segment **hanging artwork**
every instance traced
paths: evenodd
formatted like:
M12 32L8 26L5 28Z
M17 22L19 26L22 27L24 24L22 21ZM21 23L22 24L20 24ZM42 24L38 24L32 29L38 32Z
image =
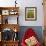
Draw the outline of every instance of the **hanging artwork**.
M37 20L37 8L35 7L26 7L25 10L25 20L28 21L33 21Z

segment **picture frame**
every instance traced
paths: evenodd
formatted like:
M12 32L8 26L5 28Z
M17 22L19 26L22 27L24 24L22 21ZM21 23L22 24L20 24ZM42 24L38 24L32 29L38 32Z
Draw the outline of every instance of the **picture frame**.
M9 10L2 10L2 15L9 15Z
M35 7L25 7L25 20L28 21L36 21L37 19L37 8Z
M14 10L10 10L9 13L11 15L16 15L18 12Z

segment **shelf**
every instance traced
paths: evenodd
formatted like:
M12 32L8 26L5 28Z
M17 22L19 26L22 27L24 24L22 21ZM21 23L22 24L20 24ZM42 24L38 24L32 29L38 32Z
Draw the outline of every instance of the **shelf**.
M0 24L18 24L19 7L0 7ZM9 17L14 17L13 20L11 18L9 19ZM14 20L14 23L13 23ZM9 21L9 20L11 20ZM17 16L17 17L16 17ZM16 18L16 19L15 19ZM10 22L11 21L11 22Z
M19 7L0 7L0 14L3 15L20 15L18 14L19 12Z
M3 46L18 46L18 42L17 41L15 42L3 42Z
M19 7L0 7L0 38L1 36L0 41L0 46L18 46L19 39L18 38L18 33L20 29L19 26L18 21L19 11ZM14 20L14 24L13 22ZM11 17L11 18L10 19L10 17ZM16 18L16 19L15 20L15 18ZM5 33L6 33L6 34L5 35ZM6 39L6 37L7 37L7 38Z
M18 16L2 16L2 24L7 24L5 23L10 24L18 24Z
M12 29L14 32L15 28L17 31L16 32L20 31L19 30L19 25L18 24L14 25L16 24L0 24L1 30L1 31L6 28Z
M12 42L16 43L14 42L19 42L19 40L14 40L16 41L9 40L11 41L2 41L5 43L14 43Z

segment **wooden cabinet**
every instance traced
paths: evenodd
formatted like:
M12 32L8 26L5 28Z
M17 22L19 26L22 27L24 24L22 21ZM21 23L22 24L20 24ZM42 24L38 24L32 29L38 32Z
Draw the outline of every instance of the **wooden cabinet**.
M0 42L0 46L18 46L19 41L6 41L4 42Z
M1 43L3 43L3 46L18 46L18 41L8 41L6 42L6 41Z
M1 37L0 40L1 38L0 45L1 46L18 46L19 39L18 38L19 26L18 22L19 12L19 7L0 7L0 29L1 35L0 33ZM11 17L13 18L8 18ZM16 18L16 19L15 20L15 18ZM13 22L14 22L14 23L13 24ZM10 37L11 37L11 38L10 39Z

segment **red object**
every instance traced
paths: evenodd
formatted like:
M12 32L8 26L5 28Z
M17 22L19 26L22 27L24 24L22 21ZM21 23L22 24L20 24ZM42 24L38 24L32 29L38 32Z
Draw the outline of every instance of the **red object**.
M24 46L26 46L25 39L29 39L28 38L33 36L36 37L37 37L37 36L33 29L31 28L27 29L27 31L25 33L24 37L22 39L21 45ZM39 42L34 46L41 46Z

